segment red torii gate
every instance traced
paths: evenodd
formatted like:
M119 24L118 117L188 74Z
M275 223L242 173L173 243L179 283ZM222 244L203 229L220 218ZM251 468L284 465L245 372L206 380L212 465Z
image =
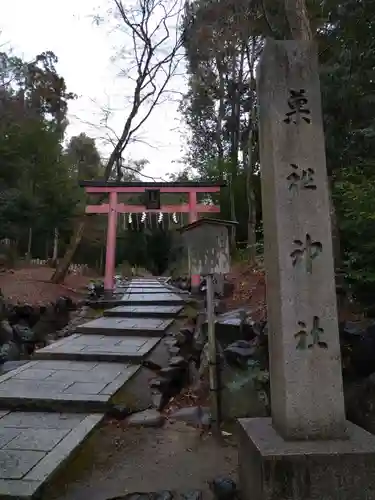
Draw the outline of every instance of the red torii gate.
M107 293L113 291L114 283L115 260L117 229L117 213L172 213L176 212L189 213L189 223L196 222L199 213L220 213L220 207L213 205L205 205L197 202L197 193L219 193L221 187L225 187L225 183L203 182L151 182L81 181L80 186L85 188L86 194L109 194L109 202L98 205L86 205L86 214L108 214L106 253L104 288ZM118 195L124 193L130 194L139 193L145 193L152 190L161 193L188 193L188 202L176 205L162 205L156 209L147 208L146 205L131 205L118 202ZM200 277L192 274L191 279L192 290L199 286Z

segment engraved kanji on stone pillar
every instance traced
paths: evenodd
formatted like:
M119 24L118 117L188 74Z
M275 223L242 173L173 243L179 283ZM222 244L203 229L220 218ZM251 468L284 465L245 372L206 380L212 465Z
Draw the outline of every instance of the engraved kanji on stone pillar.
M268 40L258 70L258 83L263 216L269 336L272 417L274 427L285 439L331 439L346 437L346 428L336 304L335 281L333 261L330 210L318 70L316 50L312 42Z

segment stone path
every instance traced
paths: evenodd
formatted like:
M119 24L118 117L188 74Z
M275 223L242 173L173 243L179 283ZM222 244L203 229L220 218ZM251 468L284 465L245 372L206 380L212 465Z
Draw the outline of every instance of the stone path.
M130 334L135 335L139 334L142 335L146 334L152 336L156 335L160 337L173 322L173 319L142 318L128 318L106 317L102 317L84 324L77 327L76 331L85 334L85 333L107 335L116 335L120 336Z
M125 291L114 303L119 306L106 312L106 316L79 326L76 333L38 351L32 360L18 368L0 376L0 499L32 498L40 490L100 423L109 407L126 389L126 385L140 370L139 362L155 347L184 306L184 300L155 280L133 280Z
M129 337L102 335L90 335L74 334L51 345L37 352L35 358L39 359L48 360L56 359L94 361L122 362L125 361L141 361L157 344L162 337L143 337L139 336Z
M135 286L132 285L126 289L126 292L132 294L136 293L145 294L155 294L155 293L159 294L170 293L171 289L164 286L154 286L154 287L150 285L144 286L135 285Z
M103 414L76 414L20 412L5 411L0 413L0 498L31 498L50 475L63 465L73 452L91 433L103 418Z
M104 308L120 306L159 305L175 305L184 306L184 300L181 296L181 293L172 287L162 284L155 280L153 281L133 281L128 285L118 286L113 297L109 299L93 299L88 301L90 306Z
M175 317L182 311L183 307L178 305L176 306L160 305L158 306L150 305L128 306L118 306L114 308L104 311L104 316L131 317L160 317Z
M0 408L5 409L10 408L14 409L18 408L34 410L61 411L105 411L112 398L137 371L140 367L136 365L97 362L56 360L52 361L42 360L37 360L28 363L0 377Z
M163 292L155 294L151 291L144 293L136 293L128 292L123 295L121 299L121 304L134 305L184 305L184 300L180 296L165 289Z

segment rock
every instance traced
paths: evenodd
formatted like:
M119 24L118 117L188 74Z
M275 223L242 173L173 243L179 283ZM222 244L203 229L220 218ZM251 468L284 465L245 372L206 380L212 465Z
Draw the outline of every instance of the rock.
M235 500L238 496L239 492L236 483L230 478L224 477L220 477L209 482L209 487L214 496L215 500Z
M11 326L7 320L3 320L1 321L0 322L0 346L13 340L13 330Z
M224 349L224 355L227 361L231 365L236 366L242 368L246 368L248 360L255 357L257 349L251 342L243 340L239 340L231 344Z
M2 364L6 362L7 361L12 361L19 360L21 355L21 351L19 345L18 347L15 342L11 341L7 343L2 345L0 349L0 364Z
M77 326L78 326L85 322L87 317L91 318L90 317L90 309L86 306L77 306L77 311L70 314L68 324L62 328L56 331L54 335L55 339L64 338L73 334L76 330Z
M185 340L185 342L192 342L194 337L194 328L192 327L186 327L180 329L179 333Z
M164 341L165 345L169 347L170 348L174 347L178 347L178 340L175 338L171 338L169 339L165 339Z
M180 351L180 348L176 346L172 346L174 347L169 347L168 350L169 353L174 356L178 355Z
M178 377L185 376L186 372L186 368L185 367L175 366L168 366L170 367L162 368L160 371L160 375L165 378L170 379Z
M129 408L119 405L113 405L107 413L108 417L113 418L117 420L123 420L129 416L133 413Z
M214 303L214 310L215 314L219 315L225 313L226 311L226 307L225 302L219 299L216 299Z
M210 411L207 407L196 406L194 407L189 407L181 408L175 411L169 416L171 420L181 421L199 428L208 428L211 422Z
M174 496L174 493L168 490L161 490L163 491L151 492L147 492L141 493L137 492L125 494L126 495L111 498L106 500L173 500Z
M58 298L55 304L55 311L60 314L62 314L67 313L76 309L76 305L73 302L71 298L66 296L61 296L63 297Z
M162 395L161 407L164 407L170 399L180 393L184 387L187 381L187 377L177 377L173 378L159 378L153 379L150 383L150 387L159 391Z
M196 361L192 359L192 360L189 361L188 367L189 385L195 387L199 380L199 374Z
M145 360L141 362L142 366L154 372L159 373L162 368L159 364L152 362L154 361L149 360Z
M258 330L256 322L251 319L252 310L250 309L239 308L220 315L216 317L215 331L216 337L219 343L224 347L225 347L234 342L240 340L252 340L257 336ZM206 320L203 325L204 336L206 339L207 325Z
M14 335L16 341L21 344L26 343L34 343L35 334L34 333L32 329L28 326L20 324L15 324L17 325L13 325L13 329Z
M165 418L160 412L154 409L149 409L138 413L136 413L127 418L127 424L130 426L156 427L160 427L164 424Z
M187 362L182 356L175 356L170 359L169 364L172 367L181 367L186 366Z
M161 411L163 408L163 394L158 391L152 391L151 395L151 399L154 407L159 411Z
M173 492L168 490L163 490L165 491L155 492L154 496L154 500L171 500L174 498L174 494Z
M53 304L49 304L51 305L47 306L44 312L41 316L37 323L33 326L33 330L35 335L35 342L41 342L45 340L49 334L53 333L58 329L56 323L56 316Z
M193 490L189 491L181 493L180 498L184 500L202 500L203 496L203 495L202 491L198 490Z
M242 370L234 369L224 362L221 372L221 385L223 388L221 392L222 412L224 419L233 419L251 417L265 417L269 415L270 408L269 389L269 373L261 368L259 363L254 361L252 365L248 365L247 370Z
M161 392L164 392L168 386L169 386L170 382L168 379L162 378L155 378L150 381L150 387L156 389L157 389Z

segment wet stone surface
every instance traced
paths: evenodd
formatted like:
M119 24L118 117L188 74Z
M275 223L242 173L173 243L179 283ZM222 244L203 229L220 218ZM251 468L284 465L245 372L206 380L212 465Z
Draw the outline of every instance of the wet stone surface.
M160 337L132 337L97 335L89 335L75 334L42 349L36 352L34 358L39 359L59 359L74 360L97 361L119 362L123 360L142 360L156 345L160 341Z
M103 415L50 413L18 412L0 411L0 498L6 497L27 498L36 493L39 488L51 475L53 471L67 459L70 455L102 420Z
M106 316L129 317L136 316L153 317L160 316L160 317L167 316L173 317L179 314L183 308L183 306L153 305L141 305L137 306L119 306L105 311L104 314Z
M143 318L128 318L102 317L79 326L76 331L80 333L101 334L116 335L129 334L137 335L137 333L150 335L154 334L159 335L165 332L166 329L173 323L173 319Z
M170 289L164 286L148 286L150 285L140 286L136 285L136 286L132 285L132 286L127 287L125 291L128 293L133 294L155 294L166 293L170 293Z
M149 293L125 293L121 299L124 303L129 304L135 304L139 305L144 304L153 304L157 305L168 304L183 304L183 299L175 293L168 292L162 293L156 293L151 292Z
M139 365L132 365L120 363L65 361L56 361L39 360L30 362L18 369L8 373L0 377L0 407L5 408L17 408L26 406L31 409L40 409L54 411L61 408L72 410L79 410L92 409L92 411L103 411L114 395L139 369Z

